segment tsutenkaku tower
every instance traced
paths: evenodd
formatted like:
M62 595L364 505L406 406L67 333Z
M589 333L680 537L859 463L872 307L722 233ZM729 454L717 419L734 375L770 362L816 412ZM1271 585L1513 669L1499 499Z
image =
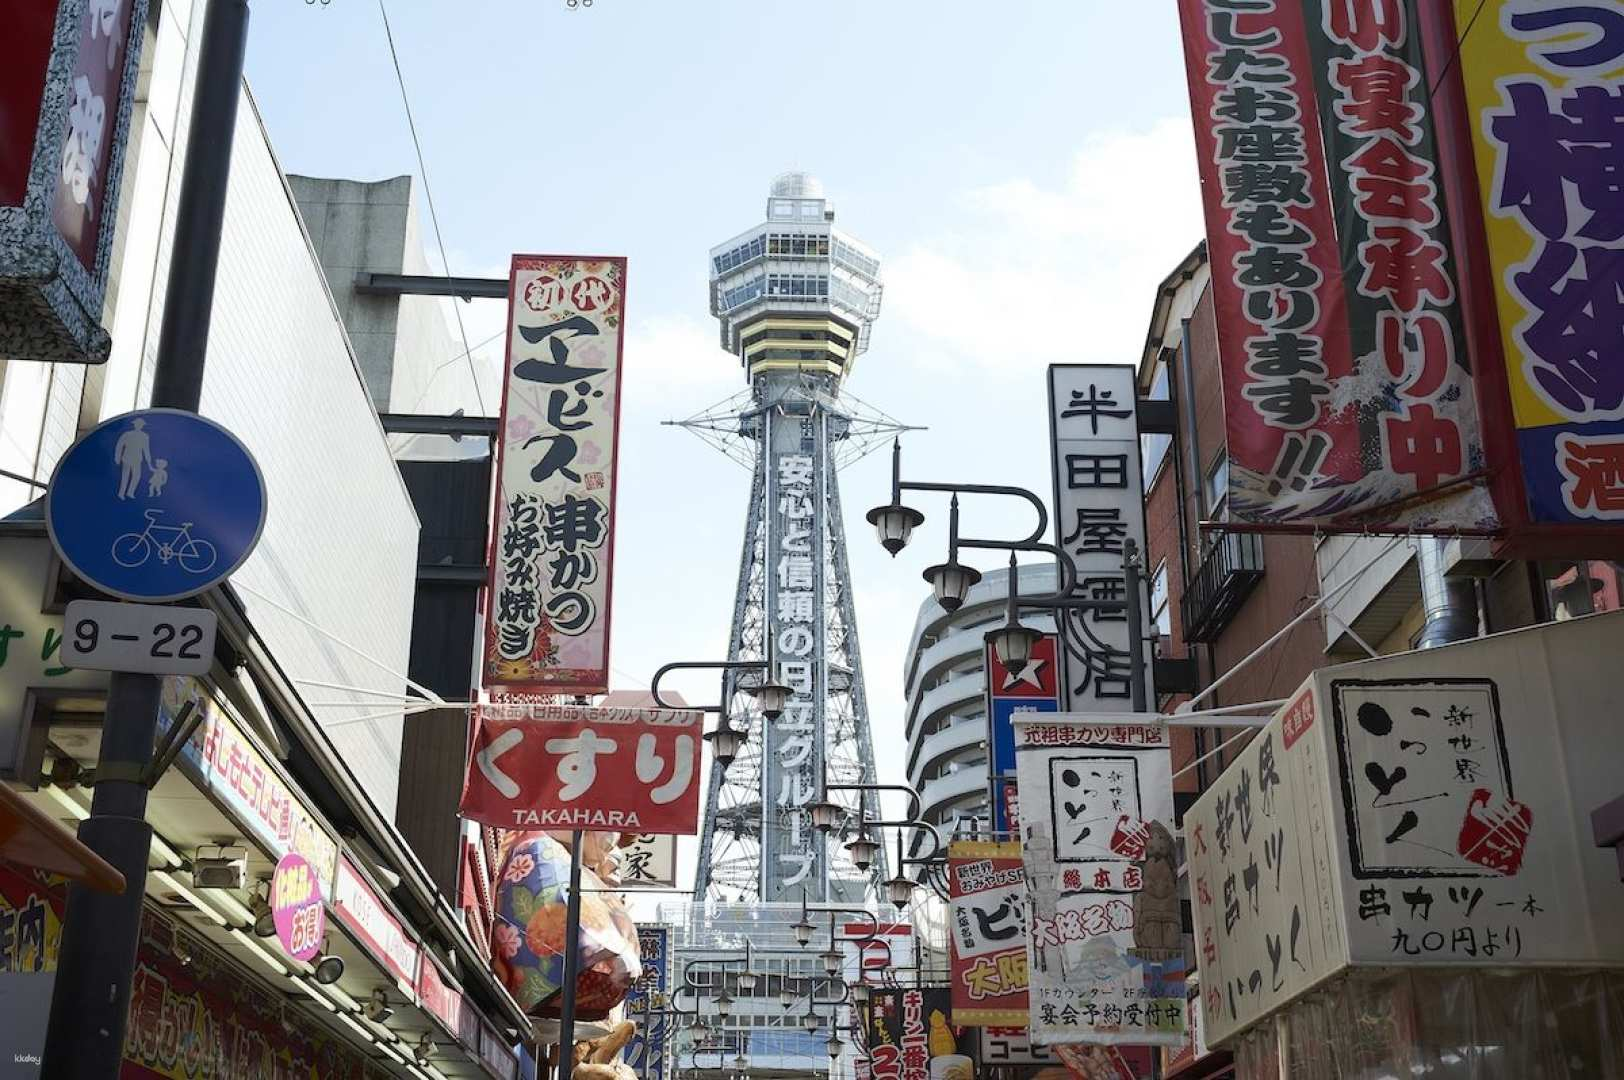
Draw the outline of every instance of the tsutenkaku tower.
M728 770L712 769L694 897L762 902L861 898L887 875L884 856L865 873L851 864L838 833L827 838L813 830L805 806L824 795L824 783L873 783L875 770L836 471L899 426L843 392L843 382L866 345L882 299L877 256L833 226L834 211L815 178L790 172L772 182L765 222L711 250L711 312L719 319L722 348L739 358L750 387L721 406L684 423L751 468L752 479L730 641L730 659L760 660L770 634L781 679L794 693L782 717L765 724L750 695L739 691L756 677L728 678L723 693L749 731L749 742ZM855 792L828 792L830 800L857 808Z

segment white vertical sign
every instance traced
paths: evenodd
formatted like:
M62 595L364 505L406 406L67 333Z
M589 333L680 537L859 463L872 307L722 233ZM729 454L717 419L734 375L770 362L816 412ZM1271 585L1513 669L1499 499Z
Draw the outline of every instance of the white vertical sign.
M1125 712L1131 710L1133 673L1129 659L1130 630L1126 605L1127 593L1123 562L1126 540L1133 539L1142 557L1145 549L1144 500L1136 406L1136 372L1131 365L1050 365L1049 402L1053 457L1055 533L1057 545L1067 552L1078 570L1073 596L1122 607L1066 612L1063 623L1067 676L1065 711L1092 713ZM1148 703L1155 700L1149 647L1143 653ZM1148 606L1141 593L1141 641L1148 635Z
M619 392L624 324L625 259L519 255L512 263L508 349L499 436L499 485L493 543L484 680L486 686L560 694L598 694L607 689Z

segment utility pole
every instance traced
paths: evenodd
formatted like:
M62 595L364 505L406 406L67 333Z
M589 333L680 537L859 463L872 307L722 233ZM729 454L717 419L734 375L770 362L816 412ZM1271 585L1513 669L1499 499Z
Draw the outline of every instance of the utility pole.
M121 895L99 893L78 884L69 886L41 1075L50 1080L102 1080L119 1074L138 947L152 829L145 819L161 684L155 675L113 672L110 683L90 814L77 833L83 842L122 873L127 886ZM155 372L152 406L196 412L200 398L249 19L248 0L210 0L205 16Z

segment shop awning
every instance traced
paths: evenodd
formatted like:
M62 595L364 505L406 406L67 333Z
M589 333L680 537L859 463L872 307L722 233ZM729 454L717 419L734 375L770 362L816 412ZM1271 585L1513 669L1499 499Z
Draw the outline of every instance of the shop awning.
M101 892L123 893L126 880L121 873L82 843L67 829L6 785L0 783L0 859L25 867L56 873Z

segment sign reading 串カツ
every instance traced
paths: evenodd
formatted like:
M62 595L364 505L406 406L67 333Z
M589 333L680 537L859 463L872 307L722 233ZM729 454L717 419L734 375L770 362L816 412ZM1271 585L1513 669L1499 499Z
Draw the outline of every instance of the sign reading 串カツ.
M534 704L483 705L474 709L474 728L460 809L464 817L504 829L610 829L623 832L689 834L697 833L701 713L692 711Z
M1025 1027L1028 1015L1025 875L1019 842L952 841L948 848L950 959L952 1020L958 1025Z
M513 258L510 291L510 320L499 445L499 485L494 532L483 684L557 694L597 694L607 690L614 509L626 267L624 259L519 255Z
M1183 1043L1186 1029L1185 965L1174 838L1171 770L1166 727L1152 714L1085 716L1017 716L1017 758L1022 800L1022 852L1026 870L1029 1024L1033 1039L1049 1043L1084 1042L1104 1044L1175 1045Z
M1497 520L1485 491L1460 484L1483 473L1484 457L1459 313L1419 29L1413 3L1349 4L1342 0L1179 0L1203 191L1223 383L1229 469L1228 514L1243 521L1329 525L1396 520L1417 528L1489 527Z
M1053 474L1056 544L1066 551L1077 570L1072 597L1094 602L1098 607L1066 609L1060 630L1066 653L1064 707L1069 711L1095 714L1130 710L1134 674L1129 653L1131 633L1149 637L1148 604L1140 603L1142 627L1129 630L1124 559L1127 540L1133 540L1142 556L1145 551L1144 492L1136 408L1136 370L1130 365L1050 365L1048 381ZM1142 673L1149 701L1156 700L1149 649L1145 649Z
M1254 738L1184 817L1206 1036L1223 1042L1349 966L1624 967L1624 929L1615 918L1618 869L1612 850L1595 847L1588 811L1616 796L1616 760L1596 750L1611 738L1612 688L1588 675L1624 647L1624 613L1608 613L1370 661L1320 669Z
M1513 0L1455 1L1459 53L1451 53L1464 87L1492 284L1516 438L1529 517L1537 524L1570 526L1624 521L1624 363L1620 359L1624 312L1618 296L1624 271L1624 215L1617 181L1624 68L1624 6L1617 1L1541 5Z

